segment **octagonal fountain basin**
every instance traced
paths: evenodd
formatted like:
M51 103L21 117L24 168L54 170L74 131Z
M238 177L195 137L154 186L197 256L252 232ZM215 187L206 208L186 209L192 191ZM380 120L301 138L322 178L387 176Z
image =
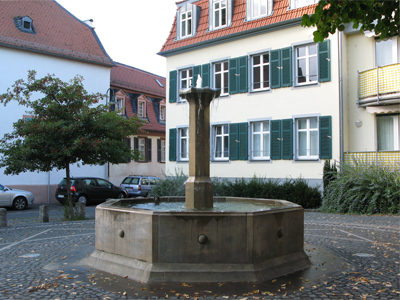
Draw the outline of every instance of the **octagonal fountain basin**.
M95 251L85 262L96 269L123 276L142 282L261 282L309 267L311 263L303 249L304 213L301 206L282 200L252 199L225 197L214 197L214 208L206 210L185 209L185 197L161 197L161 205L155 205L151 198L110 200L96 207L96 234Z

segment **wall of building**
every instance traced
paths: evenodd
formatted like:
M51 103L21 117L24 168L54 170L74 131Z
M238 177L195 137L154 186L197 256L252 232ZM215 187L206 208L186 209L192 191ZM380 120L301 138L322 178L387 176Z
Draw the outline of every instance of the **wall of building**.
M5 93L7 89L12 86L17 79L27 79L28 70L36 70L37 74L36 78L40 78L52 73L64 81L68 81L78 74L84 76L84 86L88 93L106 93L110 83L110 68L93 64L85 63L67 59L7 48L0 47L0 62L3 72L0 73L0 93ZM14 176L4 175L4 169L0 169L0 183L10 187L14 187L23 185L25 190L30 190L34 191L35 203L40 203L55 202L54 192L48 195L48 186L50 185L53 191L58 182L65 176L65 170L46 172L29 172ZM18 106L17 103L10 103L5 107L0 104L0 118L1 122L0 133L1 138L4 134L13 131L12 124L23 117L26 112L26 107ZM73 165L71 168L71 176L94 176L107 178L107 166L82 166ZM39 95L33 95L33 97L39 97ZM105 98L101 103L105 104Z
M292 118L296 116L314 114L322 116L332 115L332 159L340 160L339 145L339 104L338 65L338 50L337 39L336 35L331 37L331 81L304 87L288 87L271 90L267 92L236 94L214 100L211 106L211 124L247 122L256 119L264 118L283 119ZM224 59L233 58L265 50L272 50L312 42L312 29L305 29L299 26L233 41L228 43L173 56L167 58L167 72L181 67L198 65ZM270 178L296 178L301 177L319 182L321 181L324 160L312 161L272 160L263 162L245 161L211 162L211 176L232 178L241 177L264 176ZM166 135L169 142L169 128L189 125L188 104L167 103L167 110L168 114ZM168 161L168 147L166 167L167 172L174 174L176 168L181 169L188 175L188 162L174 162Z

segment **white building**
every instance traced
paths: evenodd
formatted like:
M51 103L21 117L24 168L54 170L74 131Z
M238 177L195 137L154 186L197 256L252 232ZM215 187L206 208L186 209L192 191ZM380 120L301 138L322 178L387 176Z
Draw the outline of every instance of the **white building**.
M55 1L0 1L0 63L2 70L0 77L0 93L4 93L18 79L27 79L28 70L36 70L38 79L50 73L64 81L68 81L78 74L84 77L84 86L88 93L106 93L110 85L110 70L114 64L102 46L93 28L77 19ZM0 169L0 183L12 188L18 187L33 192L35 197L35 203L55 202L54 192L57 185L65 175L65 170L57 171L33 173L24 173L17 176L4 176L4 170ZM5 107L0 105L0 117L1 123L0 132L1 136L14 130L11 124L27 115L25 107L19 106L15 103L10 103ZM97 176L107 178L108 174L107 166L82 166L78 168L75 164L71 169L71 175Z

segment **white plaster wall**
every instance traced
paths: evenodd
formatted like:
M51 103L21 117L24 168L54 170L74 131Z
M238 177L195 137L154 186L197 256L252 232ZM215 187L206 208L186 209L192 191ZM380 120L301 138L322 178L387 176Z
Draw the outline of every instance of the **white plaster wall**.
M9 48L0 47L0 64L2 67L2 72L0 72L0 93L5 93L8 87L11 87L17 79L27 79L28 70L36 70L37 74L36 78L41 78L49 73L53 74L63 80L68 81L78 74L84 76L84 86L88 93L92 93L99 92L104 94L109 87L110 81L110 67L102 66L34 53L26 51L16 50ZM9 176L4 175L4 169L0 169L0 183L6 185L17 185L21 184L32 185L38 185L57 184L65 175L65 170L56 171L55 170L48 173L36 172L23 173L17 176ZM12 123L22 118L26 111L26 107L11 102L5 107L0 104L0 136L13 131ZM71 172L71 176L95 176L107 178L107 166L81 166L79 169L76 165L72 165ZM105 98L101 103L105 103Z
M109 169L109 180L115 185L119 186L124 178L129 175L144 175L160 177L165 173L165 163L157 162L157 140L160 137L147 137L152 139L152 143L151 162L137 162L133 161L127 164L120 164L116 165L110 164Z
M211 107L211 123L226 122L234 123L247 121L260 118L285 119L300 115L316 114L321 116L332 115L332 143L333 159L340 160L339 143L339 95L338 72L338 50L337 35L331 37L331 81L315 85L300 88L290 87L274 89L267 93L237 94L215 100ZM167 75L172 70L186 66L199 65L220 59L237 57L249 54L257 51L279 49L293 45L312 42L312 29L306 29L299 27L295 27L264 34L178 55L167 58ZM255 175L276 178L297 178L301 176L308 179L322 179L323 161L309 161L303 162L288 160L274 160L267 162L233 161L227 162L211 162L211 176L226 177L251 177ZM169 129L189 124L187 104L174 104L167 103L167 141L169 141ZM167 156L166 171L174 174L176 168L182 169L188 175L188 162L169 162L167 146Z

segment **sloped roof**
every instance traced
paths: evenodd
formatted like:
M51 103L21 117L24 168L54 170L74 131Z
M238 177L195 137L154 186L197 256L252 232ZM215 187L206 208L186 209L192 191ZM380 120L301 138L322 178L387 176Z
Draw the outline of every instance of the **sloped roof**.
M55 1L51 0L28 0L8 1L0 0L0 46L9 47L73 59L98 64L112 66L113 62L104 49L93 28L76 18ZM26 17L31 18L35 33L31 33L20 31L14 23L14 17Z
M253 33L258 29L272 27L278 28L291 21L299 21L304 14L313 14L317 4L295 9L289 10L289 0L274 0L273 9L273 14L270 16L250 21L245 21L246 17L246 0L235 0L232 21L232 25L218 30L208 32L209 20L209 0L200 0L192 3L201 8L201 11L197 31L194 37L176 40L176 16L169 35L166 41L158 54L165 56L176 53L181 49L189 49L198 46L212 43L223 38L236 37L240 34ZM182 3L187 1L182 1L177 3Z
M124 88L137 92L148 94L162 98L165 98L166 94L166 78L129 66L120 63L116 63L116 65L111 70L111 85L115 87ZM163 87L160 86L156 80L156 79L161 83Z

